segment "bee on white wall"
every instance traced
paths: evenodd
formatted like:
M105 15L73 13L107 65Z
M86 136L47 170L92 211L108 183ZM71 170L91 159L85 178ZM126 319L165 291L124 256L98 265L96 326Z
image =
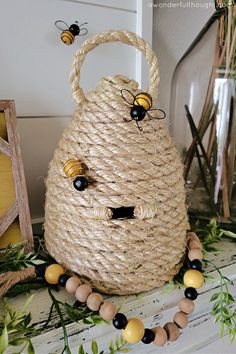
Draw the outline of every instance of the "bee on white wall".
M62 31L61 35L61 39L64 44L69 45L73 44L74 40L75 40L75 36L82 36L87 34L88 32L87 28L81 26L83 26L87 24L87 22L83 23L79 25L77 21L69 26L68 27L67 23L61 20L57 20L55 23L55 26Z

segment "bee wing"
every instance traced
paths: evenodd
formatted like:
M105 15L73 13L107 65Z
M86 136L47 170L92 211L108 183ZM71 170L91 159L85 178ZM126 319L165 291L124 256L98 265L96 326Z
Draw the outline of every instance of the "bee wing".
M132 105L135 97L134 96L130 91L126 89L122 89L121 91L121 95L124 100L129 104Z
M80 31L79 36L82 36L87 34L88 32L87 28L80 28ZM86 24L88 23L83 23Z
M63 31L68 30L69 30L69 26L63 21L62 20L59 20L55 21L55 26L59 29Z
M150 110L146 112L149 117L155 119L164 119L166 116L166 114L163 110L159 109L150 109ZM149 112L151 111L155 111L159 113L159 115L157 116L152 116Z

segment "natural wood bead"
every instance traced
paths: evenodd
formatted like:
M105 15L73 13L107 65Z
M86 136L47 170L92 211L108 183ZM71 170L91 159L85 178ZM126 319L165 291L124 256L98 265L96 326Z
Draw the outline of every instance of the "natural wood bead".
M94 292L89 295L87 299L87 305L90 310L95 311L97 311L101 308L100 307L104 300L103 299L102 295L98 293Z
M190 261L197 259L201 261L203 258L203 254L201 249L190 249L188 253L188 257Z
M174 316L173 321L179 328L186 328L188 324L188 317L184 312L180 311L181 312L177 312Z
M183 298L183 300L182 298L178 304L179 309L186 314L191 314L193 312L194 308L194 302L192 300L185 298Z
M76 291L75 295L76 299L80 302L86 302L88 297L92 292L92 289L90 285L86 284L83 284L79 286Z
M117 308L115 304L113 302L109 301L104 301L104 302L101 306L99 311L99 315L100 315L102 319L108 321L113 320L117 312Z
M193 249L198 249L202 250L202 244L196 240L193 239L189 241L188 245L190 250Z
M189 242L191 240L195 240L200 243L200 239L199 238L196 234L197 233L191 232L189 232L188 235Z
M73 276L71 277L67 280L67 281L65 286L66 290L69 294L75 294L76 290L79 286L80 284L81 286L81 281L77 276Z
M176 324L173 323L173 322L169 322L164 325L164 328L167 333L168 340L172 342L173 341L177 340L178 336L179 338L180 333L179 329Z
M153 330L155 334L155 338L153 342L155 345L160 346L165 346L163 345L167 342L168 338L167 333L162 327L158 326L157 327L153 329Z

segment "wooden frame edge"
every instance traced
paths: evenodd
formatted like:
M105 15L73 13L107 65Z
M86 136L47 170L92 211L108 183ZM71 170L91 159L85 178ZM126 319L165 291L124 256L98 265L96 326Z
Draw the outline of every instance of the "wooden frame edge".
M33 236L32 229L29 206L28 201L28 196L23 165L23 161L21 152L19 135L17 129L17 119L16 115L15 102L12 100L0 100L0 110L4 113L6 124L7 129L8 141L5 145L6 147L8 143L9 150L5 152L5 155L11 158L12 162L12 170L14 182L16 198L16 202L18 206L18 211L17 215L19 219L21 238L24 243L24 247L26 252L33 251ZM8 152L10 152L10 157L8 153ZM4 153L2 148L1 152L2 151Z

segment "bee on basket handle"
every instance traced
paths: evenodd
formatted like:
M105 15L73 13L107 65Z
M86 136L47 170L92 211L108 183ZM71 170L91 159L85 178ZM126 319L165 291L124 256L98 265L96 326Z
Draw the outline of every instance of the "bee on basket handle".
M124 119L127 122L134 120L139 130L141 131L144 129L137 123L145 118L146 114L151 118L156 119L163 119L167 116L166 115L164 111L160 109L151 109L152 107L152 98L148 93L144 92L142 92L134 96L130 91L126 89L122 89L121 94L123 98L128 104L132 106L130 110L130 114L131 118L130 120ZM161 113L161 117L152 117L150 113L148 112L153 111L159 112Z
M83 23L79 25L77 21L69 26L65 22L61 20L57 20L55 23L55 26L62 31L61 35L61 39L64 44L69 45L73 44L74 40L75 40L75 36L79 36L86 35L88 32L87 28L82 28L82 26L87 24L87 22Z

